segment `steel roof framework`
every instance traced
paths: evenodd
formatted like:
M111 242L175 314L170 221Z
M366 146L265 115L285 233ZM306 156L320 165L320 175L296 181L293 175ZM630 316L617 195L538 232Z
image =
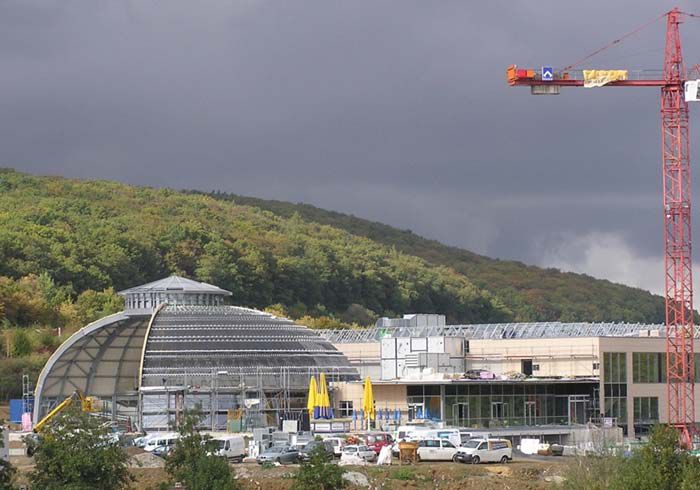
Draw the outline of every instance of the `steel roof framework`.
M467 339L521 339L544 338L609 337L631 337L640 336L640 332L658 331L658 336L665 337L665 325L633 323L588 323L536 322L534 323L475 324L469 325L454 325L419 327L371 327L363 329L352 329L318 330L319 334L335 344L352 343L367 343L376 342L385 337L461 337Z

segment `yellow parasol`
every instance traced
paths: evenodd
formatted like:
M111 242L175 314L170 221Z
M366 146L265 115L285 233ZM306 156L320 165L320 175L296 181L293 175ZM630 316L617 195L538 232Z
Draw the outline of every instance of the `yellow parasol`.
M321 372L320 377L319 385L320 385L318 405L323 408L330 408L330 401L325 374Z
M362 408L364 412L365 418L369 421L375 419L375 411L373 393L371 381L370 377L366 377L364 385L363 403Z
M320 406L320 418L332 419L334 416L333 411L331 405L327 382L326 381L325 373L320 373L320 390L318 403Z
M314 413L314 409L317 405L317 396L318 398L316 380L315 376L311 376L309 384L309 388L307 405L307 409L311 418Z

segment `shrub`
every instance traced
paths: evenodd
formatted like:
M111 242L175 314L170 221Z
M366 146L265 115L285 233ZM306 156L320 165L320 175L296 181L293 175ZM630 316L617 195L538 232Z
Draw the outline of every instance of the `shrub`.
M410 468L400 468L392 473L391 472L390 478L398 480L409 481L415 479L415 475L414 471Z
M13 488L12 484L15 476L16 470L9 462L4 460L0 458L0 490L9 490ZM3 448L4 446L3 430L1 426L0 427L0 448ZM3 422L0 420L0 424Z
M639 490L676 490L688 485L692 488L697 488L697 481L685 481L686 477L697 473L700 463L696 457L690 456L687 452L678 450L679 435L676 429L665 425L655 427L651 432L649 442L637 450L620 468L617 477L613 479L611 488L618 490L633 488Z
M32 351L32 344L28 334L24 329L16 329L12 335L12 355L15 357L23 357L29 355Z
M197 427L202 418L202 413L198 410L194 411L185 411L178 430L180 437L172 451L166 459L166 470L174 481L183 483L188 490L229 490L237 487L233 473L226 458L214 455L218 445L210 436L200 434Z
M667 426L657 426L652 430L649 442L638 449L627 459L617 456L595 457L582 458L570 465L565 475L564 489L571 490L626 490L630 489L641 490L684 490L697 488L697 483L700 476L700 463L697 458L678 450L679 435L675 429Z
M326 452L322 446L318 446L312 450L308 461L302 463L300 469L296 475L292 490L335 490L344 488L346 483L343 477L345 470L332 462L330 457Z
M605 456L592 456L576 458L568 466L565 473L566 480L563 487L568 490L605 490L609 488L624 462L620 456L607 455Z
M34 451L35 469L30 475L32 487L47 490L61 489L84 490L98 488L102 490L115 490L125 488L133 479L128 469L128 455L117 445L109 441L109 430L100 419L80 411L79 407L73 405L61 413L49 424L42 429Z

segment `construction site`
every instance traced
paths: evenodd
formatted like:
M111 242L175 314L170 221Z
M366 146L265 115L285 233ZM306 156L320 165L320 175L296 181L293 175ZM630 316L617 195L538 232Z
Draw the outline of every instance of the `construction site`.
M394 318L381 317L373 327L313 330L289 319L238 305L230 292L213 285L175 275L118 292L124 299L124 310L82 327L53 353L34 384L24 379L24 394L12 416L17 429L10 437L9 458L27 456L20 435L40 430L72 403L110 423L116 432L135 434L166 433L176 428L186 410L201 410L201 428L213 434L238 434L247 436L248 457L257 457L277 441L298 445L316 436L335 438L350 434L386 438L387 444L403 441L420 430L460 446L471 440L503 439L524 454L537 455L542 446L559 446L566 455L593 454L609 448L624 448L646 438L653 426L666 423L680 431L679 447L690 450L699 446L698 418L700 402L694 394L700 378L700 342L693 303L689 104L700 100L700 69L687 69L682 55L680 31L682 20L697 16L674 9L651 22L665 22L664 62L662 70L583 69L597 54L626 41L649 24L643 25L566 67L506 67L506 82L513 87L529 87L532 95L557 95L569 88L651 88L660 93L663 243L665 318L664 324L577 322L451 324L441 312L402 312ZM650 114L655 113L657 101L649 100Z

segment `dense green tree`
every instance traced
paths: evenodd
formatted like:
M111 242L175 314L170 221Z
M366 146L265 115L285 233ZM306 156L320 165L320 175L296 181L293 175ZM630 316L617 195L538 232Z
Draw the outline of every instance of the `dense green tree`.
M73 405L55 417L50 424L44 426L34 449L35 469L29 476L33 487L45 490L92 490L98 488L102 490L114 490L126 488L133 479L128 469L128 455L118 444L110 442L109 431L101 419L92 416Z
M13 488L13 483L16 472L14 466L4 459L0 458L0 490L9 490ZM3 433L2 420L0 420L0 448L4 448L4 440Z
M238 487L226 458L214 455L218 445L210 436L201 434L198 429L202 418L201 411L185 411L179 425L178 430L180 436L174 448L166 459L166 469L173 481L182 483L188 490L230 490Z
M633 452L632 456L628 458L610 455L580 458L570 463L562 488L568 490L680 490L698 489L698 477L700 477L700 462L697 457L678 449L679 434L674 428L659 425L652 430L649 441Z
M343 478L344 468L333 463L327 452L320 445L312 450L308 461L302 462L299 470L296 474L292 490L338 490L346 487L346 482Z
M12 337L12 355L15 357L21 357L29 355L32 351L32 345L29 336L25 330L21 329L18 329L13 332Z
M634 452L631 458L627 459L619 469L616 477L613 481L611 486L612 490L624 490L633 488L637 490L677 490L683 488L697 488L698 481L694 479L700 472L700 462L697 457L691 456L686 451L678 451L679 435L677 430L666 425L655 426L651 433L649 442Z
M110 182L85 182L49 177L33 177L9 170L0 170L0 301L0 313L14 326L70 324L93 320L98 313L114 310L113 306L79 308L73 304L81 294L119 290L176 272L232 290L237 304L261 308L278 303L297 317L316 314L318 304L327 310L317 315L341 319L353 304L380 315L415 311L446 314L451 323L554 320L659 322L663 320L663 299L643 291L580 275L526 266L517 262L494 260L416 236L411 232L312 207L219 194L214 196L127 186Z

